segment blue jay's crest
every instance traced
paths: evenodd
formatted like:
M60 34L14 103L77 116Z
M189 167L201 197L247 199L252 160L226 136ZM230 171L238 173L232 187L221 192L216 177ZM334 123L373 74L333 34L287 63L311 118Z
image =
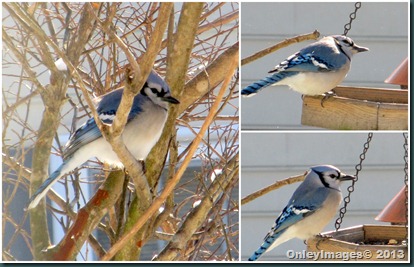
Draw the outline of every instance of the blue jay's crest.
M269 71L270 75L244 88L241 92L242 96L251 96L257 93L262 89L271 85L287 85L294 90L305 95L320 95L329 91L341 83L350 69L351 59L354 54L370 50L364 47L357 46L349 37L338 35L324 37L318 41L305 47L282 62L273 69Z
M273 226L264 239L262 244L253 254L248 261L255 261L266 252L287 241L293 238L307 239L321 232L337 212L338 207L342 199L341 191L339 186L342 181L351 180L356 177L344 174L338 169L331 165L320 165L312 167L305 175L305 179L300 186L296 189L288 203L276 220Z
M148 154L160 137L167 119L168 107L168 103L177 104L180 102L171 96L170 89L166 82L154 71L151 71L144 86L139 93L134 98L130 112L127 119L127 123L122 134L123 141L133 156L138 160L145 160ZM90 118L73 133L65 147L63 162L59 168L51 174L32 196L28 205L28 209L34 208L56 181L58 181L62 176L71 172L89 159L94 157L98 158L101 162L105 162L111 165L120 167L122 164L117 155L113 150L111 145L103 138L94 118ZM101 121L107 124L112 124L121 101L123 93L122 88L110 92L96 99L96 110Z

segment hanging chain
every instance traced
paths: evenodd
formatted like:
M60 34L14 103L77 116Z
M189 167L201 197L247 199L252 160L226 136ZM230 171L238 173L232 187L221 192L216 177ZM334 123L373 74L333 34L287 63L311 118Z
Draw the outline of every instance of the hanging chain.
M350 14L349 16L350 20L349 23L345 24L344 27L344 34L342 35L346 36L348 32L351 28L352 23L353 21L356 17L356 13L359 8L360 10L361 4L361 2L356 2L355 5L355 11Z
M406 208L405 212L406 219L405 224L406 232L405 241L406 239L406 244L408 244L408 203L409 205L408 198L408 189L409 191L408 184L408 133L403 133L404 140L404 144L403 146L405 151L404 156L404 160L405 164L404 169L405 175L404 179L405 187L405 208Z
M371 131L369 134L368 132L368 137L366 143L364 144L364 148L362 153L360 155L360 162L355 167L356 171L355 178L352 182L352 184L347 188L348 194L344 199L344 204L342 208L340 209L339 213L339 217L336 219L335 226L336 231L338 231L341 226L341 224L345 215L347 211L347 207L350 202L351 198L350 197L355 188L355 184L358 180L358 177L359 173L362 169L362 162L365 160L366 154L369 148L369 145L372 139L373 134Z

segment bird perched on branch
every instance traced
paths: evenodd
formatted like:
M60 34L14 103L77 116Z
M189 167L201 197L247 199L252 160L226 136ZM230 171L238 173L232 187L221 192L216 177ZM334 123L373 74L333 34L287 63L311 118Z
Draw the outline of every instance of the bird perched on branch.
M273 70L269 71L270 75L244 88L241 92L242 96L253 96L265 87L272 85L287 85L294 90L304 95L320 95L326 93L336 87L346 76L350 69L352 56L357 53L368 51L368 48L356 45L351 38L341 35L334 35L325 37L318 41L309 45L298 52L292 55L275 67Z
M145 160L150 151L160 137L166 121L169 107L168 104L179 104L178 100L171 96L169 87L166 83L156 72L152 70L140 92L135 96L122 136L123 141L130 152L138 160ZM96 123L94 118L91 118L77 129L66 144L63 158L63 162L57 170L53 172L50 176L31 197L28 206L28 210L37 206L39 202L46 194L53 184L64 175L69 173L89 159L94 157L113 166L122 167L122 164L113 150L111 146L102 135ZM112 124L121 101L123 92L122 88L108 93L98 98L96 110L102 122L106 124Z
M321 165L312 167L305 174L305 178L301 185L297 188L286 206L276 220L274 225L265 237L263 243L253 254L248 261L255 261L265 253L273 249L279 245L291 239L296 238L305 240L320 233L335 215L342 200L342 196L340 186L341 182L355 179L355 176L344 174L336 167L329 165Z

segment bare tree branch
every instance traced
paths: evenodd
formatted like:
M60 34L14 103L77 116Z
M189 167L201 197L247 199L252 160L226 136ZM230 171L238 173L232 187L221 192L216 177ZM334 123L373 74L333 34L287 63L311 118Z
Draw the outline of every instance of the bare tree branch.
M80 249L88 238L91 232L94 230L101 219L107 212L108 207L110 207L114 205L120 195L121 189L123 184L124 174L122 170L118 170L110 173L104 183L89 202L89 203L79 210L76 219L71 227L59 244L48 251L45 251L53 258L49 258L49 260L59 261L68 260L74 260Z
M215 102L211 108L210 112L202 126L198 134L195 139L192 143L189 150L187 155L179 169L177 171L173 179L169 180L164 189L158 197L154 199L152 204L136 223L129 233L127 233L118 240L101 260L107 260L111 258L124 244L124 243L129 241L133 236L145 223L150 217L154 215L170 194L178 183L188 165L202 138L208 128L214 117L226 90L229 83L231 79L231 75L228 75L222 86ZM234 71L238 65L238 55L233 61L228 62Z
M305 175L298 175L281 180L277 181L276 182L249 195L241 199L241 205L242 205L246 204L255 199L266 194L283 186L291 184L297 182L303 181L305 177Z
M211 210L219 197L225 190L227 184L231 183L234 179L238 180L238 154L236 154L225 167L222 174L215 178L215 179L207 191L208 192L198 206L193 209L185 221L169 243L154 260L159 261L169 261L176 260L177 256L186 248L186 244L191 238L196 231L203 223L204 219Z
M316 29L314 32L307 34L296 36L292 38L286 39L283 41L277 44L262 50L248 57L241 60L241 66L245 65L253 61L265 56L289 45L307 40L314 40L318 38L319 38L320 34Z

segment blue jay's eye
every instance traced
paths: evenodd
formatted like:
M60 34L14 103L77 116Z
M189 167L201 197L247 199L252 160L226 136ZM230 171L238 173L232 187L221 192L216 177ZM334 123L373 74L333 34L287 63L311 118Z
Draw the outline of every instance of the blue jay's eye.
M355 45L354 44L352 40L350 39L344 39L344 43L349 44L351 46Z
M334 174L330 174L329 177L333 179L334 178L336 178L336 175Z
M157 90L153 88L151 88L152 93L157 94L158 94L158 90Z

